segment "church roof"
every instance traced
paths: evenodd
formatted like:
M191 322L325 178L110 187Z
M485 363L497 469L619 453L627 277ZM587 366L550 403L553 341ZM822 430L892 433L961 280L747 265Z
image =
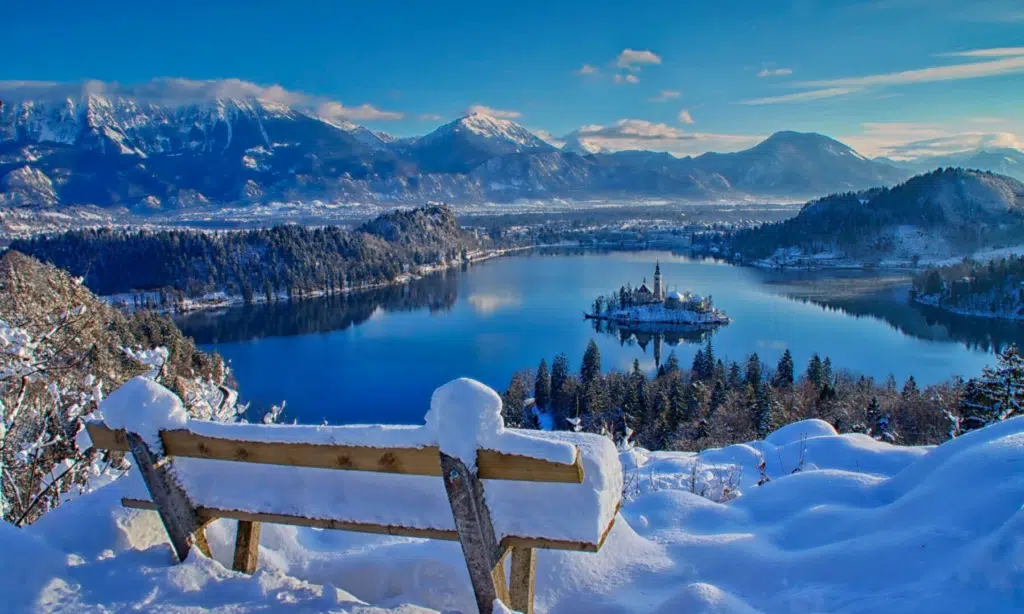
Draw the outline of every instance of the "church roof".
M637 290L637 292L651 293L651 291L647 285L648 284L644 283Z
M668 293L667 297L669 300L684 301L684 296L677 291L672 291Z

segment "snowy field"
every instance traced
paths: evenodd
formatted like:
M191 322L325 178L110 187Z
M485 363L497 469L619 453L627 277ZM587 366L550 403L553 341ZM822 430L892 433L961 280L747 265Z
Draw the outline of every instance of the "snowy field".
M763 441L694 454L629 450L619 453L626 476L624 507L603 549L597 554L539 551L536 611L568 613L715 613L846 612L998 613L1024 610L1024 417L972 432L934 449L891 446L860 435L838 435L823 421L806 421L782 428ZM458 544L270 525L263 528L259 570L252 578L230 571L235 523L219 520L207 530L216 561L194 551L185 565L174 565L156 513L121 509L118 499L135 486L131 476L62 506L25 530L0 525L0 612L392 612L473 611L470 585ZM763 458L771 481L760 487L757 466Z

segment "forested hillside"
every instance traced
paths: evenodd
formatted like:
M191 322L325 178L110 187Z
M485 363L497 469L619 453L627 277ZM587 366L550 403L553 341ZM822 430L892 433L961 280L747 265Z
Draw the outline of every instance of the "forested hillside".
M1024 258L1012 254L1005 258L983 262L968 260L955 265L931 268L915 277L912 295L915 300L951 311L976 315L1012 319L1024 319Z
M1014 179L981 171L947 168L915 177L893 188L878 188L857 193L836 194L807 203L795 218L735 234L732 241L732 249L748 261L764 260L778 264L799 264L807 259L847 258L865 262L915 262L922 259L967 255L980 248L1001 244L1024 243L1024 185Z
M97 294L106 295L130 291L171 289L192 297L220 291L251 302L255 296L300 295L312 292L335 293L347 288L386 283L424 267L436 267L455 262L480 245L476 238L460 230L451 209L442 205L386 214L351 231L338 226L314 227L283 225L270 228L218 233L187 230L131 231L108 229L78 230L52 236L40 236L13 242L11 249L37 257L84 279L87 286Z
M222 419L236 415L235 398L223 359L198 351L191 339L185 338L169 319L148 312L127 317L103 303L69 274L13 251L0 258L0 508L0 518L16 524L29 522L60 502L118 461L87 454L75 444L84 416L96 410L100 399L132 377L148 373L180 396L192 415L208 419Z

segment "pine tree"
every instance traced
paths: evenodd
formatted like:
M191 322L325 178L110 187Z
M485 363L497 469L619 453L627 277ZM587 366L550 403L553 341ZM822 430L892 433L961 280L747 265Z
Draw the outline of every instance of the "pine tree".
M752 353L747 360L745 368L745 384L755 391L759 390L762 382L761 365L758 355L756 353Z
M906 381L902 390L901 395L904 400L916 398L920 393L915 379L911 374Z
M834 385L834 375L831 361L829 357L826 357L822 364L822 375L823 383L829 385Z
M687 423L701 415L701 406L704 394L703 387L700 383L695 382L687 386L685 392L685 401L683 418Z
M665 370L666 374L671 374L680 371L680 364L677 356L674 350L671 350L669 355L665 363Z
M704 352L706 363L708 367L708 370L705 375L705 379L710 379L713 375L712 370L715 364L715 359L712 344L712 342L710 334L707 338Z
M877 423L882 414L877 397L873 396L865 412L865 419L862 427L864 434L870 434L872 429Z
M760 387L754 416L754 428L759 439L763 439L771 432L775 403L774 392L770 385L766 383Z
M709 404L708 417L715 413L725 402L726 398L726 391L721 381L717 381L714 385Z
M725 366L724 362L720 359L718 359L715 364L712 376L712 379L716 381L726 382L727 375Z
M1024 414L1024 360L1015 345L1010 345L999 354L996 367L985 367L980 378L969 383L964 396L962 412L964 416L963 430L973 430L1018 415Z
M704 374L707 372L706 359L704 352L700 349L698 349L694 357L691 369L693 379L698 380L706 379Z
M820 356L815 352L810 359L806 373L806 378L815 386L819 388L824 384L824 372L822 362Z
M521 427L525 424L524 405L528 394L529 388L526 376L521 373L516 373L512 378L508 388L503 395L502 412L506 426L517 428Z
M534 391L535 403L537 408L546 411L550 405L551 395L551 381L546 361L542 359L538 367L535 378L534 387Z
M737 362L733 361L730 365L727 378L727 383L729 388L734 390L739 389L743 382L743 376L742 369Z
M568 358L564 353L559 353L554 360L551 371L551 410L559 417L566 417L572 408L569 403L570 399L567 396L569 388L567 384L570 377Z
M794 382L794 363L789 349L787 348L777 364L776 372L773 385L784 388L792 386Z
M586 387L600 376L601 372L601 359L599 349L595 341L591 339L588 344L584 354L580 371L580 380L582 385Z

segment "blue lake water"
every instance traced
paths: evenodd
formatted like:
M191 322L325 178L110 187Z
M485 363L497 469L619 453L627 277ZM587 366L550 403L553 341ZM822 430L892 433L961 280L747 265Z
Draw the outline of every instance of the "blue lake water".
M573 365L578 365L588 340L597 340L604 369L629 369L635 359L652 373L658 344L662 361L673 350L687 366L699 345L689 340L595 330L595 323L581 318L595 296L652 277L655 262L660 260L666 286L713 296L714 303L734 320L712 334L716 355L742 361L752 351L772 367L787 347L801 370L814 352L830 357L836 369L847 369L880 379L892 374L900 383L912 374L922 385L958 375L973 376L992 360L992 347L1024 340L1024 329L1016 324L951 316L907 303L908 281L890 273L779 273L692 259L663 251L536 253L501 258L398 286L361 294L270 305L233 308L219 314L199 313L179 319L179 325L205 349L218 351L230 361L244 400L259 408L287 400L288 415L304 423L421 423L433 389L458 376L473 377L501 391L517 370L534 370L542 356L550 364L556 353L565 352Z

